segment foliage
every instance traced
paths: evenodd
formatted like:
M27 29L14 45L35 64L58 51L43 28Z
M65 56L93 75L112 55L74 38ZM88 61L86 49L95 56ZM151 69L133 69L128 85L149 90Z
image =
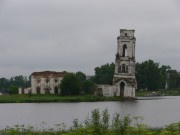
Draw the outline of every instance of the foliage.
M21 75L13 77L12 77L9 79L4 78L0 78L0 89L2 93L4 93L8 92L8 89L11 93L12 94L13 94L12 90L12 86L15 87L19 87L17 88L21 87L25 88L26 87L30 87L30 79Z
M13 86L13 85L9 87L9 94L18 94L18 86Z
M76 71L76 75L77 79L81 82L84 82L86 79L86 75L82 72L78 71L77 73Z
M86 80L85 82L84 80L83 87L84 94L89 95L93 95L96 88L96 86L92 81L88 80Z
M114 73L115 68L115 64L113 63L109 64L102 65L101 67L96 67L95 70L95 75L93 79L93 81L97 84L112 84Z
M169 89L176 88L180 86L180 82L178 77L180 77L177 72L176 70L172 70L170 66L162 65L160 68L159 63L157 63L152 60L148 60L141 63L136 63L136 76L138 89L156 90L161 89L165 89L166 82L167 84L168 82L168 87Z
M153 60L149 60L147 61L140 63L142 64L138 63L136 65L136 77L137 81L138 89L145 89L152 90L156 90L160 88L160 77L159 68L159 64L154 62Z
M80 82L76 76L75 74L71 73L66 73L62 80L61 85L60 83L61 95L65 96L63 95L79 95L80 93Z
M169 88L172 88L170 89L175 88L179 86L178 81L178 76L179 78L177 71L175 70L170 70L168 73L169 75L167 79L168 79Z
M80 72L76 72L76 76L80 83L80 87L81 93L88 95L90 95L94 94L95 88L96 88L94 83L92 81L88 80L86 80L86 75L83 73L79 71Z
M79 122L78 119L73 120L73 125L70 129L65 129L65 124L56 124L55 127L50 129L46 127L46 123L42 123L41 129L38 129L30 126L20 125L15 125L15 127L8 127L5 129L0 131L0 134L9 135L21 135L19 134L28 135L179 135L180 133L180 123L173 123L164 127L165 128L160 128L154 129L148 128L141 122L142 118L143 117L136 117L132 118L128 115L122 116L119 114L115 114L111 123L109 120L109 115L108 110L104 110L102 113L98 110L100 109L94 109L91 114L91 118L86 120L84 123ZM135 122L134 127L131 123L135 120Z

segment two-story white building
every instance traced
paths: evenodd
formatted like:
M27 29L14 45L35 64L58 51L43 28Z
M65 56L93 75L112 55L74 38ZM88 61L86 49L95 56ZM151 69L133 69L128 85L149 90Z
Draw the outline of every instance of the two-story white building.
M65 72L61 72L49 71L44 71L42 72L35 72L31 74L31 90L32 94L44 94L48 93L53 94L59 94L60 92L60 86L59 88L62 79L64 76Z

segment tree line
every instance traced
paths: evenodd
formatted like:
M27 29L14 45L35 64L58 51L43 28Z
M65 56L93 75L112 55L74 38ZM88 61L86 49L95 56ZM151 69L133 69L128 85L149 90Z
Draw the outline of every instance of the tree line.
M150 91L155 90L164 89L166 88L171 89L180 88L180 75L177 71L166 65L161 65L160 67L160 64L152 60L148 60L140 63L136 63L136 69L135 73L137 82L137 89L150 90ZM93 94L96 88L96 84L105 84L112 85L113 83L113 79L115 67L114 63L109 64L109 63L102 65L99 67L95 67L95 75L87 79L86 75L82 72L81 71L74 73L66 73L62 80L62 81L59 87L60 87L61 91L60 95L74 95L87 94L85 95ZM0 88L1 92L3 91L8 92L13 94L18 92L18 88L21 87L23 88L30 87L30 78L21 75L19 76L11 77L10 79L2 78L0 78Z
M169 66L165 65L160 66L160 64L152 60L148 60L140 63L139 62L137 63L136 64L135 74L137 82L137 89L150 90L155 90L164 89L166 88L171 89L180 88L180 73L177 71L173 69ZM109 64L106 64L95 68L95 76L92 77L93 82L97 84L110 84L110 86L113 82L113 77L115 68L115 64L113 63Z
M20 87L25 88L30 87L30 77L26 77L22 75L18 75L20 76L11 77L10 79L7 79L3 77L4 78L0 78L0 92L4 93L17 94L18 92L18 88Z

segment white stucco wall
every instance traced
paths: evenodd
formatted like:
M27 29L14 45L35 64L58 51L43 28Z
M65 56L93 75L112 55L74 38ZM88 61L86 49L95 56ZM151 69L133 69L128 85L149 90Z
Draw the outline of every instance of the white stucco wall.
M50 88L50 94L54 94L55 92L55 90L54 90L56 86L58 89L58 93L60 93L60 89L59 86L61 82L62 78L62 77L55 78L53 77L48 77L49 81L47 84L46 79L48 78L40 77L35 76L37 77L32 76L31 79L31 84L32 92L33 94L37 94L37 87L40 87L40 94L45 94L45 90L43 90L47 87ZM55 82L55 80L56 79L59 81ZM39 82L38 84L38 80L42 80Z

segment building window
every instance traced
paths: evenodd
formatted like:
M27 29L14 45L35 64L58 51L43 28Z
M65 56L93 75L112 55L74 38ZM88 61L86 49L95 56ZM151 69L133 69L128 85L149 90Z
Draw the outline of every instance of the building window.
M122 73L126 73L126 65L124 63L122 66Z
M125 36L127 36L127 33L125 33Z
M118 73L121 73L121 66L119 66L118 69Z
M54 88L54 94L58 94L58 87L56 85Z
M128 66L126 66L126 73L128 73Z
M40 89L39 85L36 89L36 93L39 94L40 94L41 87Z
M118 73L128 73L128 66L124 64L122 66L121 64L118 68Z
M37 79L37 83L40 83L41 81L41 79Z
M57 83L58 81L58 79L54 79L54 82Z
M123 55L121 56L126 57L127 55L127 45L125 43L123 46Z
M49 79L46 79L46 83L49 83Z

